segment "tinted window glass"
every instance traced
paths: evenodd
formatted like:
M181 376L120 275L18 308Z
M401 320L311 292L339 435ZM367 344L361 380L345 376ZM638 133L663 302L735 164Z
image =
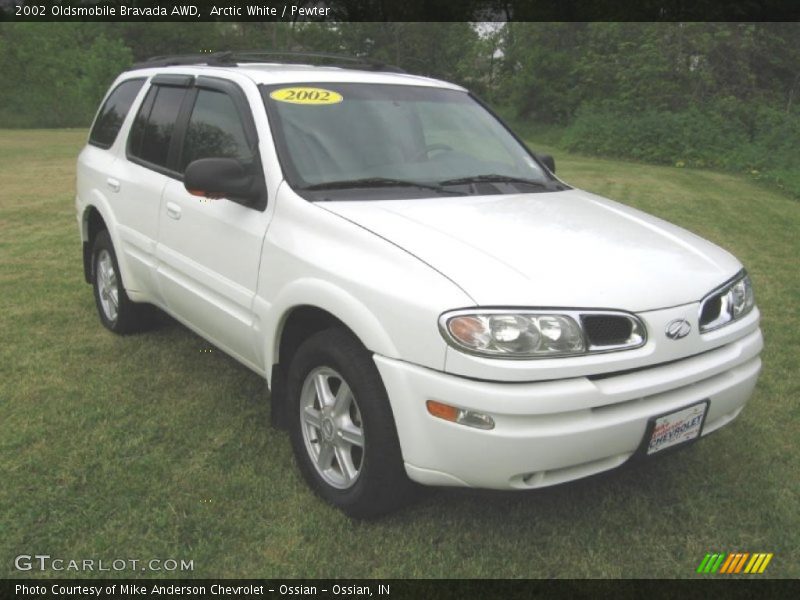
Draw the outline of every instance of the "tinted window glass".
M187 88L164 86L155 86L148 94L148 99L144 102L134 125L130 151L132 155L159 166L167 166L167 160L171 141L176 119ZM151 95L155 95L151 104L150 99ZM146 109L152 104L150 111Z
M157 91L157 87L151 87L140 107L135 120L131 128L129 136L128 149L131 156L138 156L141 146L141 142L147 120L149 117Z
M247 164L253 161L253 153L247 142L243 125L232 98L224 93L200 89L188 126L183 148L180 172L191 162L203 158L236 158Z
M564 188L544 172L530 152L494 117L465 91L419 86L325 82L320 84L309 82L304 84L261 86L280 159L289 184L309 199L359 199L420 198L447 195L467 195L510 194L554 191ZM316 88L317 97L304 99L292 95L298 87Z
M112 91L101 109L90 134L89 141L93 144L105 148L111 147L132 104L145 81L144 79L137 79L123 82Z

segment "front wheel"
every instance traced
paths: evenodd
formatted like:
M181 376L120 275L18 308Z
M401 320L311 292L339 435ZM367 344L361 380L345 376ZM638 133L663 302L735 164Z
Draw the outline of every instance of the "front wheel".
M320 496L352 517L367 518L394 510L411 499L415 487L405 473L393 417L387 395L370 353L349 332L339 329L330 329L313 335L300 346L290 365L287 384L290 407L290 430L294 454L304 478Z

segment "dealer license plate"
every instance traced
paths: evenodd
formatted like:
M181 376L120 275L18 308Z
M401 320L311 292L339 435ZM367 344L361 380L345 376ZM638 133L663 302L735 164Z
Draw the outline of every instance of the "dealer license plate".
M666 449L694 440L700 436L708 406L708 399L688 407L656 418L651 421L649 429L650 433L646 454L651 455Z

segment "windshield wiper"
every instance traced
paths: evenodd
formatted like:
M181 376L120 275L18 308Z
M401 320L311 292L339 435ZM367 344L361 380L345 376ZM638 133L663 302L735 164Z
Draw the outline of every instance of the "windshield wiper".
M421 182L379 177L373 177L348 180L341 180L311 185L300 189L308 191L342 189L355 188L386 187L414 187L422 189L429 189L440 193L462 195L464 193L453 190L448 190L436 184L428 184Z
M551 186L544 182L528 179L498 174L483 174L479 175L447 180L438 183L442 186L467 184L482 183L519 183L547 189Z

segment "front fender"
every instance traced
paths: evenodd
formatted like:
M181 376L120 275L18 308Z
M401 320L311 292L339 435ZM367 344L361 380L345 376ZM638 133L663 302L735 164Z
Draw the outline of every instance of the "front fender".
M255 312L261 328L259 339L264 340L263 353L266 373L270 373L270 366L278 362L278 351L282 332L286 321L292 310L301 306L311 306L325 311L333 315L352 331L365 346L373 352L389 356L398 356L398 351L380 320L364 303L351 294L330 282L315 278L304 278L293 281L285 286L275 298L271 305L261 297L255 299Z
M438 370L444 369L447 346L438 329L438 318L444 310L471 304L469 297L450 280L402 248L314 203L307 202L285 186L277 199L276 212L265 239L254 311L258 327L256 343L263 356L266 373L279 361L278 351L282 325L290 311L299 306L311 306L324 310L346 325L371 352Z

